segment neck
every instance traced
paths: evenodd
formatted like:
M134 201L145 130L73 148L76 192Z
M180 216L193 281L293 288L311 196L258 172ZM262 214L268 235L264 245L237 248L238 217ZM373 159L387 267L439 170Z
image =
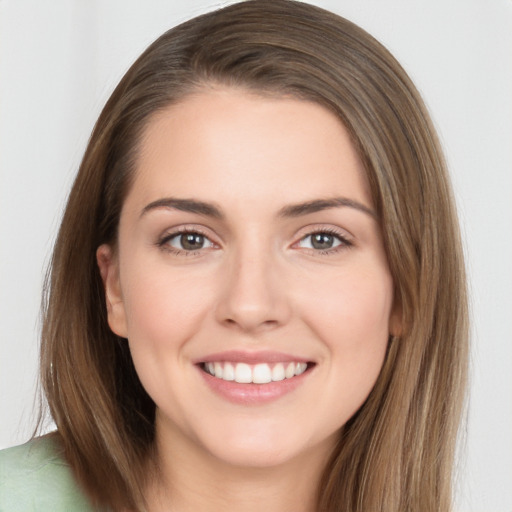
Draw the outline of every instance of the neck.
M249 467L229 464L203 451L200 447L182 438L179 443L174 443L171 448L157 441L158 467L158 476L148 490L148 503L150 512L170 511L175 512L191 511L198 512L224 512L229 509L241 512L281 512L285 510L294 510L294 512L312 512L316 511L317 491L322 472L332 449L332 443L326 443L325 448L316 448L309 453L304 453L295 459L278 465L261 467Z

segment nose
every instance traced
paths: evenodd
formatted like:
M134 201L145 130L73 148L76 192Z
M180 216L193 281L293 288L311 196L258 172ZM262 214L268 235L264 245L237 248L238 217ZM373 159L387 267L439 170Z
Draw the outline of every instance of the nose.
M271 251L254 251L244 250L236 253L225 262L226 267L221 278L223 282L221 286L222 290L218 300L216 315L219 322L231 328L237 328L245 332L265 331L283 325L289 320L291 312L282 271L278 267L275 256L272 256Z

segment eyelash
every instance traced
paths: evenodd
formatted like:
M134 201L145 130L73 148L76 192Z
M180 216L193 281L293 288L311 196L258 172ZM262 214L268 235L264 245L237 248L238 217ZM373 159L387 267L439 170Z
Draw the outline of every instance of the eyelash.
M174 255L187 257L199 255L204 248L196 250L190 250L178 249L169 245L170 241L179 236L186 234L196 234L202 236L212 244L217 245L210 238L210 237L199 228L196 227L192 228L184 227L176 230L161 237L157 243L158 247ZM335 254L352 247L353 243L345 236L333 228L320 228L312 231L306 234L293 244L294 247L308 238L318 234L324 234L335 237L340 243L336 246L325 250L304 248L308 252L315 255L327 256Z
M347 237L335 229L331 228L320 228L312 231L301 237L299 241L294 244L294 246L306 239L318 234L325 234L334 237L341 243L334 247L325 250L315 249L307 249L311 254L324 256L328 256L332 255L337 254L341 251L351 248L353 244Z
M190 251L176 248L168 244L173 239L179 236L189 234L195 234L199 235L210 241L213 245L217 245L212 241L211 241L210 237L199 228L195 227L181 227L170 233L164 235L157 241L157 246L163 250L177 256L183 256L187 257L199 255L202 249L199 249L194 251Z

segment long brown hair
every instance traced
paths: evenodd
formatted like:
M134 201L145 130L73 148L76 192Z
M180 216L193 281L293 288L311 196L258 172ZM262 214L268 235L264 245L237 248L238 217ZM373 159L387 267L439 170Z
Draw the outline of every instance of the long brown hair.
M355 512L448 511L451 506L451 475L456 435L463 401L467 359L467 307L463 258L454 204L442 151L423 101L403 69L382 45L356 25L323 9L287 0L245 1L191 20L165 33L133 64L111 96L97 121L68 200L47 279L42 336L41 369L42 383L66 456L80 481L95 502L116 508L144 509L145 467L153 451L155 406L139 382L125 340L114 335L108 328L103 287L94 254L101 243L115 244L121 207L133 177L141 134L154 113L209 84L246 88L259 94L286 95L317 102L335 113L348 129L364 163L379 216L397 300L402 312L403 333L390 341L382 372L367 401L343 428L318 490L318 510Z

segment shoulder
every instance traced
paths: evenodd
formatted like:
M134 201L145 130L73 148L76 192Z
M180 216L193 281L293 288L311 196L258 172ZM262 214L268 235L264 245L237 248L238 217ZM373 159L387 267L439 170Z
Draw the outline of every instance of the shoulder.
M56 439L51 436L45 436L31 441L23 445L0 451L0 512L44 512L48 511L57 512L91 512L93 508L78 487L69 466L60 455Z

